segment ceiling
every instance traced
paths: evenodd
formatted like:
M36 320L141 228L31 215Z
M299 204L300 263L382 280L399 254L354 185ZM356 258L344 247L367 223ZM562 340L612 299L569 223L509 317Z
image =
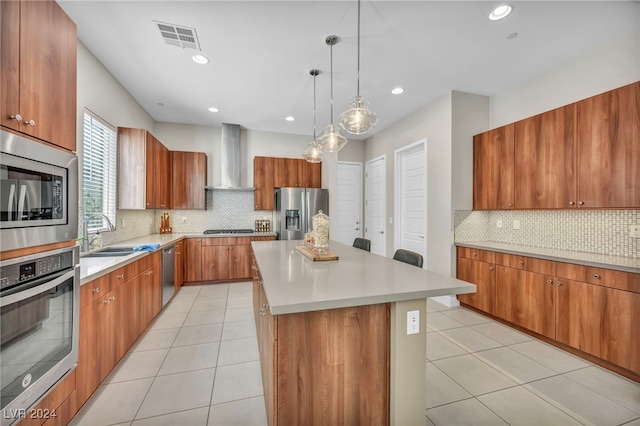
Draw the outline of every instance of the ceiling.
M313 130L313 81L308 70L315 68L322 70L317 79L317 133L330 122L330 49L324 38L332 33L340 38L333 51L334 122L356 93L357 41L357 1L75 1L57 0L78 27L78 38L156 121L212 126L230 122L252 130L311 135ZM551 1L511 2L515 7L513 13L502 21L492 22L486 18L498 1L363 1L361 5L361 55L360 92L379 116L378 125L364 138L381 130L452 89L490 96L522 83L586 52L640 28L640 3L631 1ZM154 21L196 28L201 52L165 44ZM211 59L207 65L198 65L190 59L197 52ZM405 88L403 95L391 95L391 89L397 86ZM214 114L206 109L212 105L220 109ZM284 120L289 114L296 118L292 123ZM517 37L508 39L513 32Z

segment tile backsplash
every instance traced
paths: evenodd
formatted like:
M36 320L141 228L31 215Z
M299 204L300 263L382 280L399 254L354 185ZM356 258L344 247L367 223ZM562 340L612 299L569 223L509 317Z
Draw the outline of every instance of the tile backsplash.
M256 219L272 219L272 211L254 211L254 193L250 191L217 191L206 191L206 210L167 210L170 215L171 224L174 233L200 233L207 229L229 229L233 228L254 229ZM102 232L103 246L159 232L160 222L160 216L166 210L116 210L116 230L112 232ZM79 225L79 236L82 236L82 225ZM81 206L80 211L80 217L84 217ZM181 221L186 217L186 222Z
M603 254L640 258L640 239L629 237L629 225L640 223L640 210L581 210L539 211L455 211L455 242L488 241ZM514 229L514 223L520 222L520 229ZM498 221L502 221L502 228L497 227Z

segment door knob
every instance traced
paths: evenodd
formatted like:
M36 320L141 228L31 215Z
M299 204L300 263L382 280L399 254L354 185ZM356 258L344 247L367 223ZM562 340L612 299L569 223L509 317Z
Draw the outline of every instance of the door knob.
M360 229L358 228L353 229L357 231Z
M426 237L424 235L420 235L419 237L420 239L424 239Z
M384 231L379 231L380 234L384 234Z

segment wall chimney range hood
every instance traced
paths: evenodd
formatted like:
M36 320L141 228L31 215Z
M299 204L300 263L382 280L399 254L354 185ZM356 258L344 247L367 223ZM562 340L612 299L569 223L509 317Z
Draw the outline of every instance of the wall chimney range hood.
M240 175L241 168L240 149L240 125L234 124L222 123L221 154L221 186L205 186L205 189L210 190L248 191L254 191L254 187L242 187Z

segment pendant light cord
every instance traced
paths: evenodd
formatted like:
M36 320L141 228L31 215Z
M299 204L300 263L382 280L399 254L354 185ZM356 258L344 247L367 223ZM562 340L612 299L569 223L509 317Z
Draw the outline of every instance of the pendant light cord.
M317 73L313 73L313 87L314 91L313 116L313 138L314 144L316 141L316 79Z
M359 97L359 91L360 85L359 87L360 69L360 0L358 0L358 10L357 31L357 94Z
M333 49L333 44L331 44L330 47L330 69L331 73L330 84L330 99L331 119L331 125L333 125L333 57L332 53Z

